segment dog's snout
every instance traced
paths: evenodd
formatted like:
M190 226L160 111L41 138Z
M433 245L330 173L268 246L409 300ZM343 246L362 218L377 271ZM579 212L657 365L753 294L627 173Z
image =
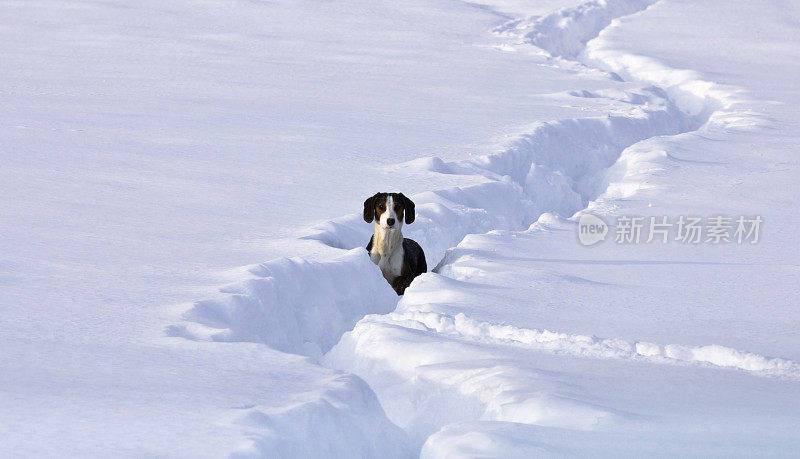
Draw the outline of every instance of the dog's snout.
M390 226L394 226L395 222L395 219L393 218L388 218L387 221L387 225Z

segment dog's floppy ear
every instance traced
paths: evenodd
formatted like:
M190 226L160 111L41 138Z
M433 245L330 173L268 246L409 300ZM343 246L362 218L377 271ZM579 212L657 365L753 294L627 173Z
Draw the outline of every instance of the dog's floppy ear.
M402 200L404 209L405 216L404 218L406 224L410 224L414 222L415 218L415 206L414 202L405 196L401 192L399 195Z
M374 206L375 204L375 200L379 197L381 193L376 193L375 195L367 199L364 203L363 217L366 222L369 223L373 222L374 218L375 211Z

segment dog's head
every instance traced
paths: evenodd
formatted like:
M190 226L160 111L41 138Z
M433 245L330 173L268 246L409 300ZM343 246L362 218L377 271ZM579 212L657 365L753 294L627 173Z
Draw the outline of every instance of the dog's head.
M406 224L411 224L415 219L415 204L401 193L377 193L364 202L364 220L369 223L375 221L375 224L384 229L391 230L399 230L404 220Z

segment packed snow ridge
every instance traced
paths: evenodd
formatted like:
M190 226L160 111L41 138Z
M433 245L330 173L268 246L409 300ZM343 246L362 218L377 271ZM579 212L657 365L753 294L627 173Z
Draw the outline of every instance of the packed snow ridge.
M324 457L331 454L337 455L346 452L357 457L376 457L391 451L400 458L409 454L404 432L386 418L375 395L363 380L353 375L340 375L330 382L334 388L312 399L269 410L244 406L228 422L248 429L248 441L231 456L238 457ZM311 433L324 435L324 439L309 437ZM300 430L297 426L305 426Z
M449 338L603 359L641 359L658 363L733 368L765 376L800 378L800 367L796 362L765 357L717 345L691 346L630 341L569 334L477 321L461 313L453 316L425 310L430 299L408 294L400 302L362 249L372 230L357 212L311 228L306 237L343 251L340 257L315 263L298 258L274 260L248 269L252 278L223 288L219 297L197 302L182 316L184 320L168 329L169 335L207 341L245 341L265 344L279 350L309 356L327 365L355 373L370 382L383 378L395 381L399 399L409 400L426 392L442 396L431 407L409 409L409 413L436 413L438 417L422 428L406 419L398 425L413 425L412 442L420 447L427 435L452 422L474 419L489 419L586 429L615 414L551 396L536 399L514 390L520 369L494 367L483 372L437 373L433 365L422 379L417 377L421 359L433 364L444 361L440 347L426 347L434 341L426 333L402 350L410 358L389 358L397 353L388 337L402 329L433 333L446 342ZM737 90L699 79L693 72L671 69L651 59L606 48L602 40L591 41L617 18L646 9L653 1L595 0L547 15L511 21L495 31L513 40L512 46L536 46L548 52L556 63L563 59L581 62L590 69L610 72L610 77L645 83L642 89L624 92L584 91L572 95L576 97L603 97L628 103L629 111L602 117L557 120L532 126L500 151L460 162L447 162L435 157L418 159L402 166L439 173L477 176L482 182L469 187L434 190L414 195L417 212L416 223L404 231L425 248L428 266L437 266L438 275L448 277L447 252L469 234L501 230L521 231L559 217L568 218L587 208L599 207L605 198L629 195L642 185L641 175L650 151L641 143L651 138L691 132L708 122L743 128L759 123ZM455 400L460 409L446 412ZM442 395L455 385L456 395Z
M371 315L360 321L355 330L345 335L348 340L370 333L384 325L395 325L439 333L444 336L479 343L489 343L518 346L527 349L599 359L634 359L666 364L695 364L734 368L765 376L773 376L800 381L800 365L793 361L777 358L769 358L719 345L689 346L674 344L661 345L647 342L631 342L620 339L560 333L546 330L527 329L505 324L498 324L479 321L460 313L453 316L438 312L423 311L424 303L416 297L406 302L400 310L384 315ZM370 345L355 351L361 358L371 353ZM440 271L444 275L457 278L459 274ZM336 359L338 351L329 355L329 359ZM351 346L361 345L358 340ZM367 338L368 343L375 342Z

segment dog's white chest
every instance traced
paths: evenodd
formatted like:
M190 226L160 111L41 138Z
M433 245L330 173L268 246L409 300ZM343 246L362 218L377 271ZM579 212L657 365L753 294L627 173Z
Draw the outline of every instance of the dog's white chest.
M371 252L370 257L373 262L378 265L382 272L384 277L389 281L391 281L402 274L402 269L404 253L402 248L399 248L386 256L382 256L376 252Z

